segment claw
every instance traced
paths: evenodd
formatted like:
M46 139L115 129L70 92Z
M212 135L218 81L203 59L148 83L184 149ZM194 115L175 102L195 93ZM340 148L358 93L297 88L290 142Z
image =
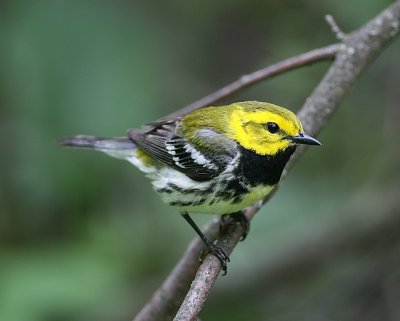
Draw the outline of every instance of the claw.
M222 267L223 275L222 273L223 276L227 274L227 263L231 261L230 260L229 256L219 247L213 243L209 242L211 243L206 243L207 248L203 253L201 256L201 260L202 262L206 255L211 254L217 258L220 262Z
M227 263L230 262L230 259L226 253L219 247L212 243L211 244L210 246L207 245L209 252L212 254L221 262L223 274L221 275L226 275L227 273Z
M224 227L222 226L225 225L240 224L243 230L243 233L240 240L241 241L245 240L250 230L250 222L242 212L239 212L235 213L222 215L221 220L222 223L220 227L221 231Z
M183 218L189 223L202 240L206 246L207 248L208 253L207 252L202 255L203 256L204 255L209 253L215 256L221 263L222 267L223 275L227 275L227 264L230 260L228 255L219 247L209 240L201 231L195 223L186 212L182 213Z

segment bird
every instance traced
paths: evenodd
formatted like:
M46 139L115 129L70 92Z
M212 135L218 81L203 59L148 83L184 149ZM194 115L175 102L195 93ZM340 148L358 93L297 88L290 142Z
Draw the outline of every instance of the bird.
M244 101L222 106L209 106L200 108L178 117L168 118L148 124L139 129L129 129L126 136L113 138L82 135L66 137L58 141L61 145L72 147L101 151L113 157L126 160L145 173L152 183L154 189L165 203L177 209L203 241L210 252L218 258L225 273L229 257L223 250L208 239L188 213L199 213L221 215L233 214L238 217L244 208L266 197L278 183L285 166L298 145L322 145L319 141L304 132L301 122L293 112L286 108L270 103L255 101Z

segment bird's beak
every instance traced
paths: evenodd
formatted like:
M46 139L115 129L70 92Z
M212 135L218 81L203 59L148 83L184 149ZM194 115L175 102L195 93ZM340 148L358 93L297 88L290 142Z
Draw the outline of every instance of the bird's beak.
M316 145L317 145L321 146L322 144L316 139L304 133L301 133L297 135L289 138L291 141L297 144Z

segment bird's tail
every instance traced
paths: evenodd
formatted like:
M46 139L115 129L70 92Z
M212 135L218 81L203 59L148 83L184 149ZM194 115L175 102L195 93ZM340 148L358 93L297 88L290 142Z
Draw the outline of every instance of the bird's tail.
M76 136L66 137L61 139L57 141L61 145L69 147L101 151L113 157L124 159L133 155L133 151L138 147L132 140L127 137L108 138L102 137L98 137L86 135L78 135Z

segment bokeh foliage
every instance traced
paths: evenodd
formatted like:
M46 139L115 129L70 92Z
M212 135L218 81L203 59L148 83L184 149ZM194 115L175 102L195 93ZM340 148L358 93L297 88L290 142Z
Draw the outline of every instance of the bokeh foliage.
M122 136L127 128L136 127L168 114L246 73L292 55L337 41L322 17L328 13L333 14L344 31L353 30L383 9L390 1L357 0L323 1L302 0L268 1L96 1L7 0L0 3L0 167L0 320L36 321L89 320L129 320L146 301L178 259L193 233L172 209L166 208L154 193L144 176L129 165L98 154L65 150L56 145L56 139L66 135L81 133L108 136ZM307 261L290 269L290 259L296 257L299 244L306 244L317 252L326 242L334 244L375 216L362 214L372 208L377 216L387 212L385 197L399 180L399 95L400 71L398 67L400 46L398 39L367 71L319 138L324 144L323 148L310 150L288 177L275 197L257 216L248 239L235 250L227 277L220 279L203 314L206 320L244 320L251 314L262 320L331 320L381 320L399 317L389 284L400 285L400 274L390 274L400 266L398 220L391 218L396 224L362 243L323 251L324 262ZM298 109L327 68L329 63L320 63L259 84L225 101L262 100ZM197 216L196 221L205 222L209 217ZM281 275L274 270L274 266L283 267ZM375 276L376 282L365 282ZM380 279L384 273L389 280Z

